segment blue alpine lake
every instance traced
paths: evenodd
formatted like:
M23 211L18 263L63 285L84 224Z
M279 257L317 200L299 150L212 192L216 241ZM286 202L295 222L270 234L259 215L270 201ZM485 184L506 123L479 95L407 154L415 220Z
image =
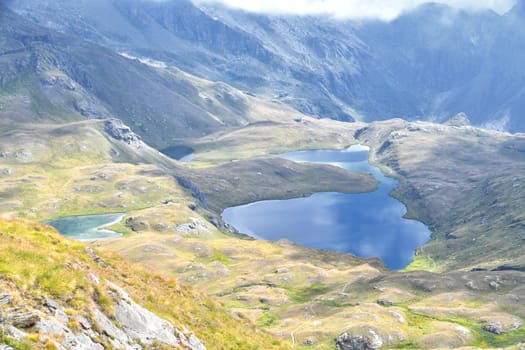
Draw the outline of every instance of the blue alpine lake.
M369 151L368 147L356 145L342 151L332 150L304 151L282 154L281 157L298 162L308 162L330 164L354 171L371 173L379 183L378 189L374 192L358 194L328 193L316 193L309 197L284 200L274 200L262 201L226 209L222 214L223 219L238 230L255 238L274 241L284 238L306 247L326 249L346 253L351 253L360 257L380 257L390 269L398 270L404 268L412 262L416 248L427 242L430 237L430 231L423 223L403 218L406 213L406 206L388 194L397 186L397 180L384 175L379 168L370 165L368 161Z
M101 228L107 226L120 222L124 215L124 214L118 214L110 214L66 217L48 222L47 224L52 226L58 230L63 235L72 239L83 241L90 241L99 239L119 237L122 234L106 229Z

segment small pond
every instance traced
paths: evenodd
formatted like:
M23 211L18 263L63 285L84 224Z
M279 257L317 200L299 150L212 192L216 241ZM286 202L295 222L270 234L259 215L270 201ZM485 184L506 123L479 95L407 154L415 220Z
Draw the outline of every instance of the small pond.
M162 153L173 159L183 162L191 162L194 158L194 152L193 148L186 146L172 146L159 151Z
M376 167L370 165L368 161L369 149L363 146L354 146L342 151L325 150L284 153L281 157L299 162L310 162L330 164L350 170L371 173L379 182L378 189L374 192L358 194L328 193L317 193L309 197L286 200L275 200L263 201L235 207L227 208L222 214L223 219L238 230L255 238L275 241L284 238L306 247L326 249L346 253L351 253L360 257L380 257L389 268L396 270L405 268L413 260L415 249L428 241L430 236L428 228L420 222L403 218L406 212L406 206L389 195L397 184L397 180L386 176Z
M119 213L117 214L110 214L66 217L48 222L48 224L54 227L63 235L72 239L83 241L89 241L107 238L121 237L121 234L113 231L101 228L120 222L124 216L124 214Z

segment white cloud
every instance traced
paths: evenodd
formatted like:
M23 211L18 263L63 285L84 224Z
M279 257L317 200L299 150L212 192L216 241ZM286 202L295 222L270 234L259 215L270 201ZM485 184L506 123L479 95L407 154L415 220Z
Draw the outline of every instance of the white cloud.
M340 18L352 18L356 19L371 18L376 18L386 20L390 20L395 18L404 12L413 9L421 4L431 2L427 0L316 0L204 0L193 0L197 3L216 2L222 3L228 6L245 10L250 12L274 14L286 14L309 15L316 14L334 16ZM443 3L456 8L473 10L492 9L499 13L503 13L511 8L516 2L522 0L438 0L434 2Z

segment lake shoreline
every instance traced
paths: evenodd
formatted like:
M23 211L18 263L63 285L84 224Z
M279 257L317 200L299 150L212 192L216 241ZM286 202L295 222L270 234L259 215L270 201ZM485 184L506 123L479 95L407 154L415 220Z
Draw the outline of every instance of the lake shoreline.
M344 150L324 150L289 152L279 156L296 162L329 164L351 171L371 174L380 183L375 191L356 194L346 194L338 192L318 192L306 197L278 200L264 200L224 209L221 215L225 221L239 231L256 239L274 241L281 239L286 239L305 247L353 254L360 257L380 257L391 270L403 270L413 261L416 249L430 240L430 230L423 223L412 218L406 218L407 206L391 195L399 180L384 174L381 169L370 164L369 159L370 147L361 145L354 145Z
M127 213L111 213L108 214L82 215L65 217L47 222L45 224L52 226L61 234L66 237L80 241L89 242L102 239L117 238L122 236L122 234L118 232L104 228L120 222Z

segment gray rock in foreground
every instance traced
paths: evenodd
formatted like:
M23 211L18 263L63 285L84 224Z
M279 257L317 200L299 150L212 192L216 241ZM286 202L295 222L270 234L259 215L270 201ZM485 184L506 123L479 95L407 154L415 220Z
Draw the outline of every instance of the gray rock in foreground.
M189 350L207 350L201 341L187 330L183 332L164 319L147 310L132 300L125 291L107 280L105 284L110 288L115 309L115 313L109 317L104 313L99 305L95 304L91 316L75 315L70 317L76 321L77 327L72 327L70 320L60 302L44 297L35 309L28 309L26 304L15 305L4 313L0 308L0 328L7 339L22 340L32 334L37 333L45 339L53 339L54 346L60 350L102 350L106 347L125 350L139 350L158 345L170 348L181 348ZM12 295L0 294L0 299L6 304L13 301ZM0 343L0 350L12 350L10 346ZM97 277L93 275L94 283L101 285L103 282Z
M358 335L352 335L347 332L343 333L335 339L335 345L338 350L374 350L380 348L375 344L368 338L364 336Z

